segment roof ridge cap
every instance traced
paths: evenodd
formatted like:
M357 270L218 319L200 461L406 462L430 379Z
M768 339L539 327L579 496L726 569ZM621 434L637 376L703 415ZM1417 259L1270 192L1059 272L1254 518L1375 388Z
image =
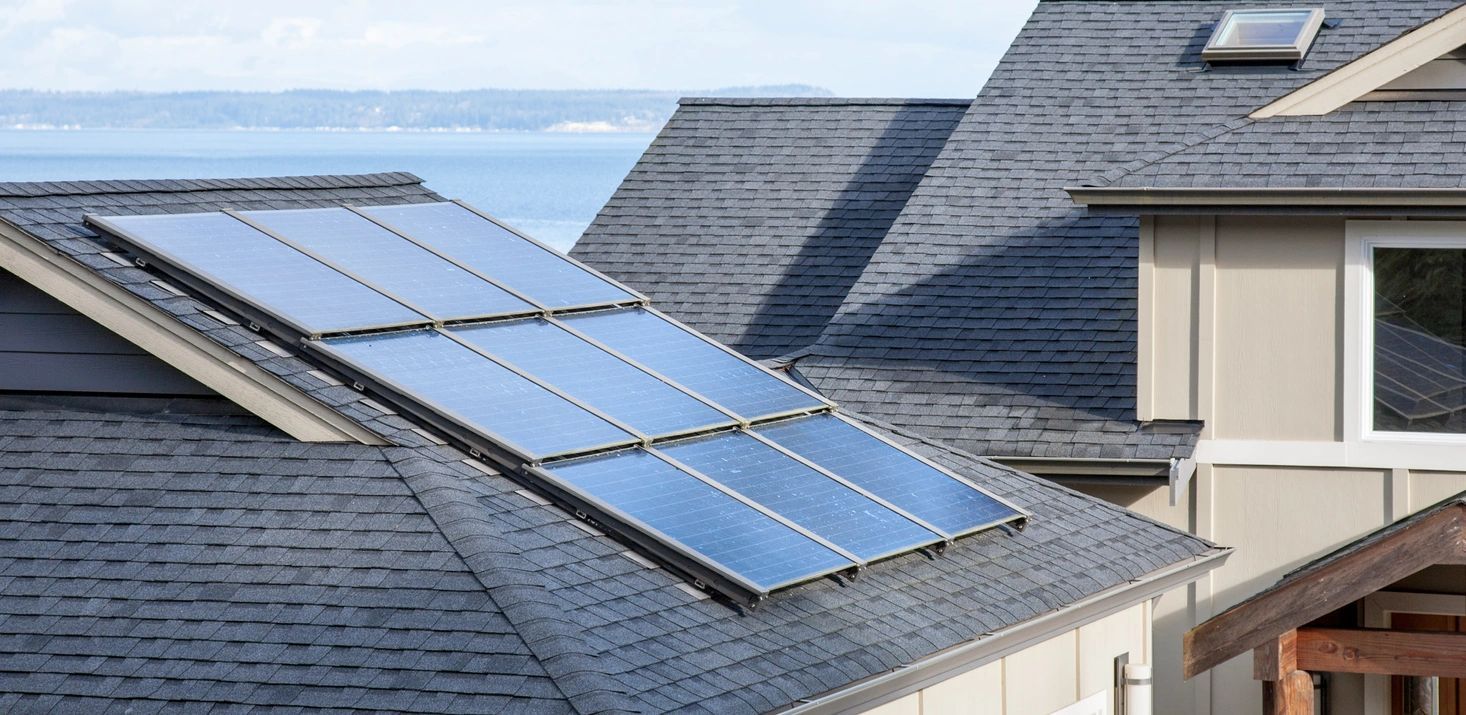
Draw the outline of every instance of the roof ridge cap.
M65 181L0 182L0 196L15 197L32 197L66 195L95 195L149 193L184 193L223 190L299 189L398 186L423 184L423 179L409 172L377 172L375 173L339 175L305 175L249 177L177 179L112 179Z
M1214 125L1206 130L1188 135L1171 146L1156 152L1150 152L1125 164L1112 169L1102 174L1087 186L1095 188L1107 187L1125 177L1136 173L1198 146L1259 122L1260 120L1247 117L1241 117L1218 125Z
M383 456L407 485L457 555L484 588L566 700L577 712L587 715L638 711L637 705L586 646L580 627L571 623L538 574L538 568L517 552L510 550L498 527L479 513L482 508L475 494L464 486L465 481L481 475L464 465L449 464L426 455L421 447L383 447Z

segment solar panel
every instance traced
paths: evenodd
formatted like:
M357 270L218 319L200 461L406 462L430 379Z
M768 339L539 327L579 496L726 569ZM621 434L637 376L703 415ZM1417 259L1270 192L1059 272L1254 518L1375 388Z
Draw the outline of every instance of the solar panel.
M869 561L943 541L944 537L925 528L913 521L741 431L734 431L672 444L659 445L657 449L682 464L761 504L862 559Z
M323 340L319 343L329 353L371 373L375 378L461 421L463 425L492 437L529 460L636 442L634 437L600 417L501 366L436 331L422 330Z
M342 208L241 212L242 216L289 242L294 243L438 320L459 320L506 314L527 314L536 312L536 307L361 216Z
M314 259L223 213L126 216L93 219L104 229L131 242L157 258L207 282L214 287L308 335L425 323L430 319L361 284Z
M747 360L645 309L632 308L563 316L566 324L659 373L750 420L825 407L828 403L759 367Z
M684 575L749 604L772 591L1025 517L1019 510L917 456L835 415L828 401L647 307L620 307L641 297L459 205L448 203L349 210L340 208L89 219L181 279L292 340L304 335L309 352L369 388L586 518L617 527L620 537L642 545ZM1376 342L1399 353L1396 381L1379 381L1397 409L1420 409L1407 392L1436 399L1440 366L1456 358L1436 345L1391 334Z
M930 465L905 451L831 414L821 414L759 426L755 431L806 459L842 477L919 518L953 535L962 535L1024 516L1016 509Z
M702 556L762 593L856 566L832 550L642 450L638 449L547 465L544 471L586 496L644 524L693 554Z
M468 209L453 203L433 203L360 208L361 212L382 221L395 229L444 253L545 306L556 308L632 302L641 298L548 249L513 233Z
M650 436L687 432L734 424L734 419L544 319L535 319L493 323L455 328L454 333L585 403Z

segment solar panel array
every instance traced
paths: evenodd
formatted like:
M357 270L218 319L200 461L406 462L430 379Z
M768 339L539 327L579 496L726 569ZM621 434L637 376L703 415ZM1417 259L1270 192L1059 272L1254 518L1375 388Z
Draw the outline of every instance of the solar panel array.
M568 508L608 526L698 582L744 603L755 603L775 590L838 572L854 573L871 562L924 547L939 550L958 537L1026 517L1019 509L837 413L830 402L651 309L643 296L459 203L88 218L143 258L254 322L297 341L326 363L521 477Z

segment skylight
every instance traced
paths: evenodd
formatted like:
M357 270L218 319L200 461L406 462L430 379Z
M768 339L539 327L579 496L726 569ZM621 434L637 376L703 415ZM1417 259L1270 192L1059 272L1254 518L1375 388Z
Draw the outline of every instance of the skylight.
M1207 62L1226 61L1297 61L1306 54L1324 20L1324 10L1320 8L1296 8L1260 10L1229 10L1224 14L1203 51L1202 56Z

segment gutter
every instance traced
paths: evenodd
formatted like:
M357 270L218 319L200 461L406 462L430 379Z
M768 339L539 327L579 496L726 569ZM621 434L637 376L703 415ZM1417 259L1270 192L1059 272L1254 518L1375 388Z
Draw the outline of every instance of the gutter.
M1100 187L1077 186L1063 188L1077 204L1089 206L1272 206L1276 207L1319 206L1348 207L1466 207L1466 188L1408 188L1392 187L1370 188L1348 187L1336 188L1294 187L1260 188L1213 187L1163 188L1157 187Z
M988 459L1015 470L1053 479L1072 477L1124 478L1158 480L1163 483L1169 475L1172 465L1172 459L1122 459L1043 457L1018 457L990 456Z
M979 667L1194 581L1223 564L1233 551L1229 548L1215 547L1209 551L1186 562L1153 572L1133 581L1106 589L1062 608L953 647L909 664L799 703L782 712L803 715L827 715L862 712L900 698Z

